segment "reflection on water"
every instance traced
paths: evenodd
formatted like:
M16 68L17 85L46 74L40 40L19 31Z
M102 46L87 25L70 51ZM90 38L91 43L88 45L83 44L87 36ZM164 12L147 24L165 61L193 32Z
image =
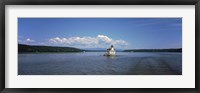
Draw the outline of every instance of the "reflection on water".
M113 59L117 56L105 56L109 59Z
M103 56L104 52L84 52L80 53L48 53L26 54L19 54L18 57L18 74L21 75L181 75L182 73L182 54L180 53L170 53L154 52L156 53L151 52L147 53L143 52L137 52L139 53L133 52L134 53L128 52L118 52L116 56Z

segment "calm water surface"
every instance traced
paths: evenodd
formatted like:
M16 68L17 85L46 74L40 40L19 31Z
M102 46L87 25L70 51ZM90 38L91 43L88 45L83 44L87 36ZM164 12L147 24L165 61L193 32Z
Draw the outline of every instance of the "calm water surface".
M182 53L178 53L150 52L117 52L117 55L113 57L109 57L103 56L104 52L82 52L80 53L41 53L19 54L18 57L18 74L21 75L181 75L182 73Z

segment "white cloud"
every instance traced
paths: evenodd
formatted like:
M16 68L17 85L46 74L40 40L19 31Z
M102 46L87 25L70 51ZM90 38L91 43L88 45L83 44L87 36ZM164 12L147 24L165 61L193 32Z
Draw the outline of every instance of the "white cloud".
M23 44L31 44L35 43L35 40L28 38L26 39L18 39L18 43Z
M113 40L110 38L106 36L102 35L98 35L97 38L100 40L105 42L106 43L112 43Z
M35 41L29 38L28 39L27 37L26 42L33 42Z
M126 41L122 40L112 40L114 39L107 37L109 36L102 35L98 35L95 37L77 37L63 38L57 37L49 39L49 41L51 44L58 45L72 46L74 47L89 48L106 48L111 45L113 45L117 47L121 47L120 48L125 46L129 44Z

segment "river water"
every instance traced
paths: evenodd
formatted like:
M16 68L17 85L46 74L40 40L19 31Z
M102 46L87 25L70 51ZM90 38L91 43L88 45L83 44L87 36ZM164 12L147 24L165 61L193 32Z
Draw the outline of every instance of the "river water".
M182 53L157 52L117 52L117 56L109 57L103 56L104 52L83 52L79 53L33 53L19 54L18 57L18 75L181 75L182 73Z

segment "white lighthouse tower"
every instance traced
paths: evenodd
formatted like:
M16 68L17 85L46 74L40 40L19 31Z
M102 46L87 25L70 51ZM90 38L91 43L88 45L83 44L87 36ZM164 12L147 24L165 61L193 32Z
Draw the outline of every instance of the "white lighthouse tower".
M104 54L104 56L112 56L116 55L116 52L113 45L111 45L111 47L107 49L107 53Z

